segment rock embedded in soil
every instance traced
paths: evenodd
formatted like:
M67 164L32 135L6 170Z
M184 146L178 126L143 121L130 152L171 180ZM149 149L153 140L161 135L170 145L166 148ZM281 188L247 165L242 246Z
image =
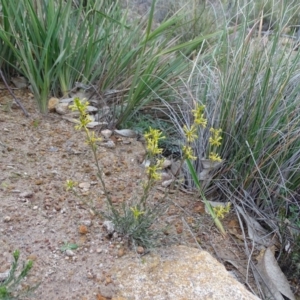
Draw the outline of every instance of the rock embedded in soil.
M108 235L113 234L114 230L115 232L115 227L113 222L108 220L106 220L105 222L104 220L103 227L103 228L107 231Z
M135 131L130 129L125 129L117 130L118 129L114 130L114 133L123 137L134 138L137 136L137 135Z
M84 220L80 223L82 223L82 225L84 225L88 227L90 227L92 225L92 221L90 220Z
M70 105L67 103L58 103L55 107L56 112L61 115L67 114L69 110L68 106Z
M101 131L101 135L105 138L107 139L111 137L113 132L112 131L108 129L105 129Z
M252 294L240 283L236 280L226 271L225 267L214 258L207 252L195 248L191 248L184 246L173 246L165 249L157 249L157 253L153 253L149 255L143 256L143 260L133 260L126 255L118 259L118 261L110 271L114 276L114 282L117 292L111 300L124 299L162 300L169 299L200 299L239 300L243 299L252 300L259 300L259 298Z
M67 249L66 252L65 252L68 257L72 257L76 255L75 254L71 249Z
M9 269L8 271L1 273L0 274L0 282L4 281L9 277L10 271Z
M26 191L21 193L20 192L19 197L24 198L31 198L33 196L33 192L31 191Z
M5 216L3 220L6 224L7 223L11 221L13 219L9 216Z

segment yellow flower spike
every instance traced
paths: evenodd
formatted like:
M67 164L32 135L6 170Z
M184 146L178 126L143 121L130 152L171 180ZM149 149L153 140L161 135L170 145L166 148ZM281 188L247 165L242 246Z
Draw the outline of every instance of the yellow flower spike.
M90 123L92 121L89 115L85 113L80 113L79 122L79 124L75 126L76 131L77 130L81 130L81 129L86 127L88 123Z
M185 159L196 160L197 157L194 156L193 153L194 155L192 148L189 146L185 146L187 145L183 146L182 150L183 152L183 156Z
M147 142L146 148L149 154L154 156L155 155L162 153L162 149L158 147L158 141L152 139L148 139Z
M152 165L151 167L151 165L147 167L146 172L150 180L160 180L161 178L161 174L157 172L160 170L161 170L161 162L159 161L155 164L157 165Z
M216 153L212 152L209 154L209 159L213 162L222 162L222 161L221 157Z
M77 97L75 98L74 99L74 104L69 106L69 108L73 111L79 111L80 113L82 112L86 113L87 107L89 104L89 102L84 99L83 100L79 100L81 99Z
M130 208L133 213L134 218L136 221L139 217L140 216L144 214L145 213L144 211L140 211L137 207L138 206L135 206Z
M204 114L203 114L197 118L195 118L194 123L203 127L204 128L205 128L207 124L207 120L204 116Z
M192 115L193 113L194 118L196 118L202 115L205 109L205 105L200 105L197 103L194 110L192 110Z
M156 129L154 129L150 127L148 132L144 134L144 136L147 142L147 140L153 140L158 142L160 139L164 139L166 137L164 136L163 136L161 131Z
M77 130L81 130L82 128L86 128L87 124L91 122L92 121L90 117L87 113L87 107L89 104L89 102L84 99L85 100L80 100L78 97L74 99L74 104L69 106L69 108L73 111L78 111L79 113L79 124L75 126L76 131Z
M190 143L194 141L198 138L197 132L197 128L195 124L193 124L189 129L185 124L183 128L187 142Z
M91 146L95 146L95 145L97 141L101 141L102 139L95 136L95 132L93 130L92 132L88 132L88 136L86 142L86 144Z
M153 156L158 154L162 153L162 149L159 148L158 145L160 139L164 139L165 137L163 136L161 131L156 129L153 129L150 127L148 132L144 134L144 135L146 142L146 148L149 154Z
M222 129L217 129L211 128L210 131L212 134L212 135L209 139L209 141L210 145L214 146L218 146L217 147L221 145L222 136L221 138L220 134L222 133Z
M205 128L207 124L207 120L204 116L204 114L205 106L203 105L196 104L196 106L194 110L192 110L192 113L194 117L194 123L197 125L199 125Z

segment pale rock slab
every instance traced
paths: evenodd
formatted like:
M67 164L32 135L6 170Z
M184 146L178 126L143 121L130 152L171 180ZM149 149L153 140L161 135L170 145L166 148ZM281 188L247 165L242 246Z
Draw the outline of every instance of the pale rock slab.
M222 264L221 264L207 252L195 248L191 248L184 246L174 246L164 249L157 249L158 253L148 255L137 259L133 259L127 255L120 258L117 262L113 269L114 281L116 285L117 294L111 299L134 300L191 300L197 299L210 300L258 300L260 299L251 293L240 283L230 275Z

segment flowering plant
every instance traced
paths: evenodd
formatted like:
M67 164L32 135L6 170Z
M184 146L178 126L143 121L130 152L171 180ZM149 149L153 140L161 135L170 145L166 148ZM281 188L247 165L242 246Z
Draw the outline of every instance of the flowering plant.
M207 120L204 115L205 107L206 106L202 105L196 104L195 109L192 110L194 120L191 126L184 125L183 130L185 136L186 142L182 149L183 154L183 158L187 163L190 172L194 182L204 202L207 209L215 223L217 227L225 237L226 233L219 219L224 217L225 213L229 212L230 206L226 207L226 209L221 210L218 208L213 208L208 201L205 196L203 191L199 180L195 170L190 160L195 160L198 158L194 154L192 147L192 143L198 138L198 128L206 128L207 124ZM216 152L216 148L221 145L222 138L221 136L222 130L218 129L210 128L211 135L209 139L209 152L208 157L212 164L212 166L214 162L222 162L220 155Z

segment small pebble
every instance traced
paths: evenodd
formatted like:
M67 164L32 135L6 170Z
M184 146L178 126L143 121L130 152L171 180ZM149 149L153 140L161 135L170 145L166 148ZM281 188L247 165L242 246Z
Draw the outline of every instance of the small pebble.
M33 206L33 210L37 210L38 208L38 206Z
M89 227L92 225L92 221L90 220L83 220L81 223L86 226Z
M102 252L102 249L98 248L96 251L98 254Z
M70 257L72 257L76 254L70 249L67 249L66 251L66 255Z
M140 247L137 247L137 253L139 254L143 254L144 252L144 248L142 246L138 246Z
M37 259L37 255L33 253L33 254L28 255L27 258L29 260L36 261Z
M116 147L115 143L111 140L107 141L109 142L103 143L100 145L107 148L111 148L111 149Z
M11 217L9 216L5 216L4 218L4 222L8 223L9 222L11 221Z
M101 135L108 139L109 138L110 138L113 132L111 130L107 129L101 131Z
M79 230L78 230L80 234L87 234L88 232L87 226L85 225L80 225L79 228Z
M118 257L122 257L125 253L124 249L122 248L121 247L118 251L117 255Z
M89 279L93 279L94 278L93 274L89 272L87 275L88 280Z

